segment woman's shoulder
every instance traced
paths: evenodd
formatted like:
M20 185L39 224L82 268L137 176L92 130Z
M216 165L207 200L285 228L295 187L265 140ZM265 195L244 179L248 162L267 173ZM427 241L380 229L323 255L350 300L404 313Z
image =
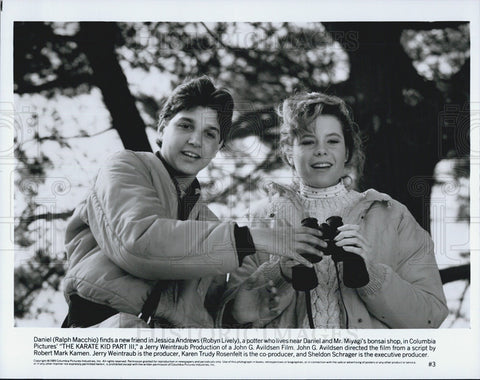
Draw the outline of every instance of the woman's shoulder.
M361 193L362 196L360 202L364 203L368 208L373 204L378 204L384 206L380 208L386 211L387 213L392 214L392 213L400 215L410 215L408 208L403 204L389 195L371 188Z
M292 208L296 208L299 202L298 197L298 193L294 186L276 183L277 182L269 182L262 185L260 194L263 197L252 206L253 215L269 217L274 217L281 213L286 209L291 210Z

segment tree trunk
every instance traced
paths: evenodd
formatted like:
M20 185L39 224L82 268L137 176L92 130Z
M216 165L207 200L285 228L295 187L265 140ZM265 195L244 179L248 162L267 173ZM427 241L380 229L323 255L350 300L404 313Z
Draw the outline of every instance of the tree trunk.
M94 84L100 88L105 104L111 115L113 126L117 131L125 148L136 151L152 151L145 130L145 125L137 109L134 98L130 92L126 78L120 65L115 50L115 40L119 34L116 23L98 22L83 22L78 35L78 42L80 47L85 53L93 70Z
M368 138L366 142L366 151L367 159L362 187L367 188L371 187L387 193L407 206L417 220L426 230L430 230L430 194L433 183L433 171L437 162L446 157L449 150L453 148L453 141L443 139L444 132L438 121L444 102L441 92L436 88L433 82L429 82L419 76L400 43L401 31L409 28L412 24L392 23L324 23L325 27L335 37L355 34L357 43L346 49L350 60L350 78L338 88L342 97L350 96L355 120Z

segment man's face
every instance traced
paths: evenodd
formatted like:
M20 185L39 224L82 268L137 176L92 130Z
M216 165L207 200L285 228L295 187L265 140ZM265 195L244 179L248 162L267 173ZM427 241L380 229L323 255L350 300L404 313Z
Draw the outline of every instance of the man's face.
M182 173L189 176L196 176L202 169L206 167L215 156L222 144L220 137L220 128L217 118L217 112L211 108L201 107L181 111L174 116L163 129L162 144L160 151L163 157L173 168Z

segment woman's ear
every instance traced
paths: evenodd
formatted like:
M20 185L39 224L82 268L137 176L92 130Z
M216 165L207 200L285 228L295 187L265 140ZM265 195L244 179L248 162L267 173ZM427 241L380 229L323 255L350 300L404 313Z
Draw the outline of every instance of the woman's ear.
M344 163L350 162L349 161L350 159L350 155L349 150L350 149L346 148L346 154Z

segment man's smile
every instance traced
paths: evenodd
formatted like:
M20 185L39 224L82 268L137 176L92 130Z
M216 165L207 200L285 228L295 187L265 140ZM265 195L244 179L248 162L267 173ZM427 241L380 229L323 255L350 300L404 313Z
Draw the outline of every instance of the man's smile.
M199 159L201 156L196 153L190 151L184 150L180 152L185 156L190 157L188 158Z

